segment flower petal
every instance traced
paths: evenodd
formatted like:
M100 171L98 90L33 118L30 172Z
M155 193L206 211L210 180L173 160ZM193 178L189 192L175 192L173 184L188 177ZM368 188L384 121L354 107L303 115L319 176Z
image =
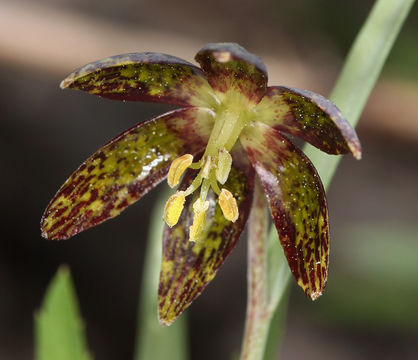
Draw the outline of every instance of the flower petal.
M195 242L189 241L189 228L193 220L193 214L192 205L199 196L198 191L188 197L179 223L173 228L166 227L164 232L163 247L163 257L160 277L159 294L159 320L164 325L170 325L190 304L203 290L208 283L213 279L218 269L223 263L236 244L247 220L251 205L254 180L254 172L249 164L243 166L234 162L229 178L225 185L233 194L237 200L237 204L239 208L239 217L234 223L225 219L220 208L216 203L216 197L211 190L208 195L209 207L206 218L206 224L201 239ZM190 171L183 181L181 188L185 189L193 178Z
M57 193L46 209L41 222L42 236L51 239L65 239L117 215L132 203L136 201L166 177L171 162L180 155L187 153L195 154L202 152L209 136L212 120L212 112L201 108L188 108L173 111L135 126L113 139L90 157L74 172Z
M219 43L217 44L207 44L196 54L195 59L201 66L208 78L209 84L218 92L225 93L232 89L243 94L253 102L257 103L265 93L267 84L267 70L260 58L255 55L250 53L238 44L232 43Z
M291 270L297 281L307 295L314 300L322 293L327 278L328 266L329 239L328 215L324 189L318 175L310 160L285 137L271 127L262 123L255 123L253 127L246 129L240 138L243 145L261 181L267 196L271 213Z
M257 106L256 111L259 120L281 131L286 132L304 139L324 152L331 154L342 154L351 152L357 160L361 158L361 146L355 131L343 116L334 103L320 95L309 91L279 86L277 87L269 87L264 97Z
M129 53L111 57L88 64L68 75L61 83L61 87L83 90L89 93L116 100L145 101L168 103L180 105L207 106L213 101L213 94L204 74L200 69L184 60L168 55L156 53Z

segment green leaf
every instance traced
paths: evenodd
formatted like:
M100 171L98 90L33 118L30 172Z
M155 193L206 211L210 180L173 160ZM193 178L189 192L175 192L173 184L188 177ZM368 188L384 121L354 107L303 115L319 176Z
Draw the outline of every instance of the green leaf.
M350 224L342 233L342 237L337 250L338 266L332 273L332 283L323 299L313 310L313 316L323 323L328 322L342 324L347 327L360 328L364 331L383 332L388 331L402 333L418 329L418 309L417 305L418 291L418 263L417 259L418 249L418 230L413 224L382 221L368 223L361 222ZM355 258L355 266L351 260Z
M378 0L375 4L365 23L357 36L349 53L337 82L329 98L335 103L352 126L355 127L372 90L381 72L383 66L398 34L415 0ZM329 185L341 158L328 156L308 144L303 151L315 165L326 189Z
M93 358L88 351L85 336L84 325L80 316L76 296L69 271L67 267L60 267L48 288L42 304L41 310L35 314L35 344L36 348L35 355L36 360L89 360Z
M353 127L357 124L362 111L375 84L392 46L415 0L379 0L375 4L369 16L353 44L340 76L331 95L331 99L339 108ZM342 157L332 157L325 154L310 145L305 145L305 153L314 164L322 180L325 189L327 189ZM280 339L276 333L277 342L269 341L266 353L270 354L274 352ZM270 266L283 263L282 254L271 261ZM277 240L276 230L272 227L269 237ZM282 297L277 292L274 296L277 300L276 307ZM281 285L274 288L286 290L286 286ZM284 278L279 277L279 282Z

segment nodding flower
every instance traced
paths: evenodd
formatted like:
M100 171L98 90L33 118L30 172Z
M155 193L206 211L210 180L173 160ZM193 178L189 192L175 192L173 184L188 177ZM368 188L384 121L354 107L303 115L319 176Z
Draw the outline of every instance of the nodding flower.
M357 135L334 104L320 95L304 90L281 86L267 86L267 71L261 60L236 43L207 44L195 56L200 68L177 57L155 53L133 53L115 56L89 64L75 71L62 81L61 87L82 90L108 99L158 102L174 104L180 108L139 124L125 131L91 155L68 179L50 202L43 216L41 226L43 236L49 239L65 239L117 215L166 178L170 187L179 187L167 201L162 217L167 224L163 237L163 253L159 291L159 320L164 325L171 324L192 302L212 279L238 241L250 213L255 177L259 179L266 195L271 215L291 270L298 284L310 298L316 299L324 289L328 271L329 237L328 211L323 186L315 169L307 157L289 141L285 134L299 137L329 154L351 153L359 160L361 156L361 148Z

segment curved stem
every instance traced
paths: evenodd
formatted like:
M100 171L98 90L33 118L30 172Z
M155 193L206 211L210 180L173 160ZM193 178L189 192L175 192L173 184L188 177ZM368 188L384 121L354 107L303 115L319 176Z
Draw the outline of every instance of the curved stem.
M415 0L378 0L354 42L331 96L331 98L343 112L352 126L356 125L365 105L397 36ZM247 314L246 333L245 331L242 359L266 359L266 354L270 360L277 351L279 339L279 334L269 334L269 324L273 317L274 311L283 305L282 300L291 276L288 267L280 266L284 263L283 252L278 249L279 242L276 230L273 226L269 232L269 259L266 271L269 275L269 311L268 316L259 309L261 303L252 304L252 300L257 292L249 290L249 299ZM325 189L327 189L342 157L327 155L307 144L304 149L305 154L311 159L320 175ZM249 278L249 288L257 288L252 282L255 278ZM266 337L272 339L266 346ZM255 241L250 235L249 244ZM247 349L251 346L255 346L255 350ZM283 314L283 308L278 312ZM264 353L264 346L268 347Z
M246 322L241 354L241 360L259 359L262 358L267 338L271 314L271 310L268 304L267 254L267 238L268 222L266 201L258 179L255 185L254 197L252 209L249 221L248 236L248 293Z

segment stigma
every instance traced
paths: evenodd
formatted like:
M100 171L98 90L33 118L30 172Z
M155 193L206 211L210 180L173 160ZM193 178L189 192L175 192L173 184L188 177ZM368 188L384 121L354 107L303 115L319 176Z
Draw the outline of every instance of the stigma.
M167 180L170 187L178 185L183 174L189 168L199 170L196 176L188 188L183 191L178 191L169 198L165 206L163 218L167 225L172 227L178 223L180 217L184 207L186 197L200 189L200 194L197 200L193 204L193 222L189 229L189 240L194 242L198 240L204 231L209 202L206 198L210 189L218 196L218 202L224 216L229 221L235 222L238 218L239 212L236 200L230 191L224 188L220 189L218 184L224 185L228 179L232 164L232 158L229 152L225 148L221 148L215 155L204 155L200 161L193 163L193 156L190 154L186 154L174 160L170 167Z

